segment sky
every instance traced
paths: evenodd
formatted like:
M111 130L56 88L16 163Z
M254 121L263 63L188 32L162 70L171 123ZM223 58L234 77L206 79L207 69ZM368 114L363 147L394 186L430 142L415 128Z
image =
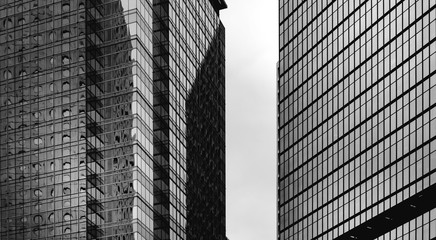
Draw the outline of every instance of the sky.
M226 170L227 200L226 207L227 235L230 240L271 240L276 239L276 63L278 59L278 2L274 0L226 0L228 7L220 12L220 17L226 29L226 152Z

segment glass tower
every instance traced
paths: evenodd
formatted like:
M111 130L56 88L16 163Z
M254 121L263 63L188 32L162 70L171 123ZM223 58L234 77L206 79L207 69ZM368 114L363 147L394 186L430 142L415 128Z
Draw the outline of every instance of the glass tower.
M278 77L278 239L436 239L436 147L436 2L423 0L301 0L295 1L279 0L279 50Z
M154 82L154 169L155 221L154 230L161 239L184 239L225 240L225 136L224 111L225 107L224 28L219 19L219 10L227 7L223 0L211 0L206 4L204 0L182 1L154 0L154 62L153 74Z
M0 0L0 239L225 239L224 74L224 29L219 19L219 11L227 6L223 1L200 1L181 4L177 1L83 0Z

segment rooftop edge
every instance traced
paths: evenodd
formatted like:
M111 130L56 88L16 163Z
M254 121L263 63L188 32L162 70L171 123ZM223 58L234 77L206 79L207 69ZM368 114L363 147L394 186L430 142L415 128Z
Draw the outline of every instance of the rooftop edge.
M218 12L223 9L226 9L228 7L225 1L226 0L210 0L210 1L216 12Z

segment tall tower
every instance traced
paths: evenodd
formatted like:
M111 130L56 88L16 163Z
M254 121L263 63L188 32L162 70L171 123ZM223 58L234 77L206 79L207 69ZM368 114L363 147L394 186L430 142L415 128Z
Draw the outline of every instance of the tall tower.
M139 239L150 239L153 234L153 145L152 118L153 114L152 77L152 4L146 1L126 3L118 0L96 1L73 0L69 1L2 1L0 5L1 107L1 156L0 160L1 190L1 239L106 239L112 237Z
M299 239L432 239L436 236L436 175L436 2L420 0L406 1L393 0L327 1L301 0L297 1L279 0L279 22L278 109L278 240Z
M218 10L227 7L223 1L197 1L179 5L178 1L74 0L62 0L17 1L5 0L0 2L0 239L225 239L225 204L224 85L224 29L219 20Z
M154 126L154 152L155 162L154 167L155 223L155 232L159 239L184 239L225 240L225 107L224 28L219 19L219 11L227 7L226 3L221 0L200 1L178 1L154 0L154 7L154 65L154 105L155 109Z

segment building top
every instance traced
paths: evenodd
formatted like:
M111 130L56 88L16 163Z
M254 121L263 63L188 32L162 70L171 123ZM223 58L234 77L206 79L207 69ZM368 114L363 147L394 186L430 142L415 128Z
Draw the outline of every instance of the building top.
M210 0L211 3L217 13L221 10L224 9L226 9L228 7L225 1L226 0Z

